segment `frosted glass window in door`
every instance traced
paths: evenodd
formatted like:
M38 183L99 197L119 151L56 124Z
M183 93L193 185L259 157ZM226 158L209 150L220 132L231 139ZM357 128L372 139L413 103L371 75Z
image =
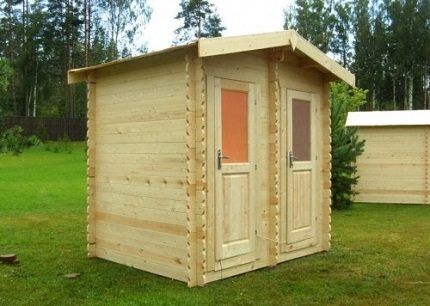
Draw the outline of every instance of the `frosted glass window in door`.
M293 153L295 161L311 161L311 105L310 101L295 99L293 99L292 104L292 109L293 149Z
M244 163L248 162L248 93L243 91L222 89L221 93L222 105L222 149L223 163Z

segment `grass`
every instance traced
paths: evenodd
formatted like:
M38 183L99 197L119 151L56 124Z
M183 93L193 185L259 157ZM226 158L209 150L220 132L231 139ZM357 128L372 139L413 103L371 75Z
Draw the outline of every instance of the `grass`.
M12 266L0 265L0 305L159 305L184 304L188 305L221 304L276 305L280 304L305 305L319 304L350 305L430 305L430 206L384 205L359 204L348 210L333 212L332 232L332 248L329 252L314 255L281 264L274 269L268 268L210 284L203 288L189 289L182 283L102 260L86 258L85 225L85 167L84 144L76 143L67 148L51 144L49 152L43 147L31 149L18 156L0 155L0 254L17 253L21 261L19 265ZM82 273L80 278L72 280L65 279L62 275L72 272Z

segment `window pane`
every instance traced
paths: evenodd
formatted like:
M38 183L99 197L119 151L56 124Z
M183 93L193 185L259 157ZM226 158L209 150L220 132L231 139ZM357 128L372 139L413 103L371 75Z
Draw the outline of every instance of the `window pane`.
M292 104L293 110L292 114L293 142L293 154L297 161L311 161L311 112L310 101L301 100L293 99Z
M222 149L223 156L228 157L222 160L225 163L231 163L248 162L248 92L222 89Z

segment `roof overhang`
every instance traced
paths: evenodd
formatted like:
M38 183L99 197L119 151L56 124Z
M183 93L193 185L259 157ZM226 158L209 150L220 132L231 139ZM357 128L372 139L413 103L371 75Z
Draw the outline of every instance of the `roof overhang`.
M229 37L207 38L198 40L187 45L170 48L155 52L148 53L143 55L119 60L90 67L70 70L68 74L68 83L71 84L87 80L87 71L100 69L108 66L117 65L126 62L145 59L153 56L188 48L193 48L197 47L199 57L206 57L253 51L258 50L289 47L294 52L301 52L312 64L311 66L320 68L331 76L330 80L341 80L352 86L355 86L355 76L346 69L330 58L324 53L293 30L277 32Z
M195 47L197 45L197 41L186 45L178 46L165 49L158 51L148 53L137 56L120 59L109 62L83 68L76 69L72 69L68 71L68 84L72 84L87 81L87 73L90 71L96 70L125 63L131 62L148 59L155 56L186 49L191 47Z
M357 112L349 112L347 117L346 126L365 127L388 126L411 126L430 125L430 110L405 110L403 111L379 111Z

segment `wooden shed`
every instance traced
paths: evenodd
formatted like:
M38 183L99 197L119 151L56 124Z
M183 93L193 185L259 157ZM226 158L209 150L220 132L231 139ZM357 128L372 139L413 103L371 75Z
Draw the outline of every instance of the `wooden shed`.
M88 256L106 259L185 282L190 286L199 285L325 250L330 248L330 124L328 94L329 82L341 79L353 86L354 76L292 30L273 33L235 37L203 39L187 45L69 72L69 84L87 80L88 88Z
M411 111L391 111L357 112L349 113L346 125L358 127L358 136L366 141L364 152L357 160L358 175L360 176L359 181L355 188L358 193L355 200L359 202L378 203L425 204L430 204L429 170L430 164L430 154L429 150L430 140L430 110L415 110Z

